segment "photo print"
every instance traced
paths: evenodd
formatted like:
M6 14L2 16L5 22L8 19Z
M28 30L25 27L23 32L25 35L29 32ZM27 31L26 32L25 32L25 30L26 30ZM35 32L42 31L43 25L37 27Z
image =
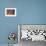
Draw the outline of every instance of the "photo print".
M16 16L16 8L5 8L5 16Z

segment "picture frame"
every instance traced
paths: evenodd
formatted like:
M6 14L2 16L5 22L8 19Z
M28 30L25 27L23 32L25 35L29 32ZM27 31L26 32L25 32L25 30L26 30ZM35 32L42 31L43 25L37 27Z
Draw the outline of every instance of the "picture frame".
M18 42L22 42L20 41L25 40L38 41L46 41L46 24L18 24ZM25 36L25 35L22 34L24 34L24 32L22 33L23 30L26 31L28 30L28 33L27 31L28 35L26 34L27 37L28 36L27 38L23 37L24 36ZM35 33L35 31L36 31L36 32ZM32 33L32 34L31 35L31 33Z
M16 8L5 8L5 16L7 16L11 17L16 16Z

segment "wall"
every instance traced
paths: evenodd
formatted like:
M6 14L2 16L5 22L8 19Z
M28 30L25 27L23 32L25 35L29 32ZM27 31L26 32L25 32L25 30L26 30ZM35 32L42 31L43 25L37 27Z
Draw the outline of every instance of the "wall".
M16 32L16 35L18 31L17 30L17 24L46 24L46 0L0 0L0 44L7 44L8 42L7 35L8 37L9 32ZM9 7L13 7L17 8L17 16L15 17L6 17L4 13L6 12L4 12L6 7L7 9ZM17 39L16 42L17 44Z

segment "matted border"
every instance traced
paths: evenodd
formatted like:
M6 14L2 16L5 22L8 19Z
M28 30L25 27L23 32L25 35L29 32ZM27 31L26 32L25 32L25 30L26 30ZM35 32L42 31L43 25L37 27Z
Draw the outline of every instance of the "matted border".
M5 16L13 17L16 16L16 8L5 8ZM7 9L10 9L13 10L11 9L15 10L15 15L7 15Z

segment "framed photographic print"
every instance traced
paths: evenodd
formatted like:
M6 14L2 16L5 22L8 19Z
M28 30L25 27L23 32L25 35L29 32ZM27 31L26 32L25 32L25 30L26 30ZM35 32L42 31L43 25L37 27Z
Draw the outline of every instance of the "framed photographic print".
M16 16L16 8L5 8L5 16Z
M21 42L22 40L26 40L37 41L46 41L46 24L19 24L18 27L18 41Z

